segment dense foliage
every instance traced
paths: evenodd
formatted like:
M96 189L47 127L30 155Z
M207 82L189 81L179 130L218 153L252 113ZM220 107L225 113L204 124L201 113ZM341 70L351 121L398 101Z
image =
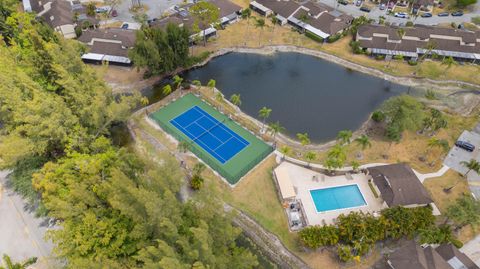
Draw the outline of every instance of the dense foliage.
M168 24L165 31L159 28L145 28L137 33L136 41L133 49L130 51L129 56L137 67L147 69L149 75L153 75L172 72L177 68L187 66L189 61L189 31L185 28L172 24Z
M438 228L434 226L435 217L432 214L432 208L428 207L407 208L399 207L388 208L382 211L380 216L378 217L360 212L352 212L347 215L340 215L336 220L335 225L317 226L308 227L299 232L302 244L310 248L316 248L324 246L332 246L340 244L337 249L339 257L342 261L347 261L356 257L364 255L369 252L376 242L389 238L392 239L398 239L404 237L412 238L420 232L423 241L429 243L444 242L453 240L449 226L442 226Z
M92 69L82 63L79 56L84 49L78 42L64 39L47 27L35 21L31 14L12 12L16 8L11 8L2 29L0 43L0 149L0 168L10 168L14 170L12 180L18 190L34 199L41 198L44 213L57 220L58 229L53 229L48 233L55 243L55 252L66 261L67 268L252 268L258 264L255 256L247 250L237 246L236 240L241 231L232 226L230 217L221 210L222 206L209 189L201 190L188 202L182 203L177 199L180 187L184 180L178 164L172 157L164 157L161 162L151 163L124 149L118 149L110 142L110 127L114 124L126 120L132 111L143 99L138 95L128 96L114 96L111 91ZM175 45L169 43L166 54L171 61L184 60L185 43ZM163 41L177 38L183 31L177 28L171 32L153 34Z

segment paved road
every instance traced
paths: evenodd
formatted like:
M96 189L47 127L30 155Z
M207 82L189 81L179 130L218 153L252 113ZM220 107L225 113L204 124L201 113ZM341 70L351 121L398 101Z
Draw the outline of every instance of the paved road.
M338 5L336 0L317 0L320 2L332 7L336 8L341 11L345 13L349 14L355 17L358 17L363 15L375 20L378 21L380 16L384 16L388 22L393 23L405 23L410 20L417 24L432 25L436 25L442 23L449 23L454 22L458 24L465 22L471 22L472 17L480 16L480 2L473 7L471 12L459 17L447 16L449 17L442 17L434 16L430 18L420 18L422 17L407 19L397 18L393 16L387 14L386 10L380 10L377 6L368 13L360 11L358 7L354 5L350 4L346 6Z
M174 5L177 5L183 3L183 0L141 0L141 3L147 7L146 13L149 19L156 18L160 17L166 10ZM121 4L117 7L118 17L115 18L116 20L130 22L134 22L133 17L134 14L130 12L130 8L132 4L132 0L123 0Z
M23 199L9 188L6 177L9 173L6 171L0 171L0 214L1 218L0 225L0 255L6 254L16 261L22 261L31 257L38 257L38 262L31 268L53 268L56 264L52 258L50 258L53 246L52 242L48 242L43 239L46 231L45 219L34 218L34 213L30 211Z

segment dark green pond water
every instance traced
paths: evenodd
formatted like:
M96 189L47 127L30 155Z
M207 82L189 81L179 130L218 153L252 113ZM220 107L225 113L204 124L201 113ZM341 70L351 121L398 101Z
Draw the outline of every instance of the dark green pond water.
M407 87L391 83L382 79L347 69L342 66L311 56L297 53L278 53L271 55L266 55L243 53L232 53L215 58L205 66L187 71L182 75L185 79L191 81L197 79L205 84L211 79L215 79L217 88L228 98L233 94L240 94L242 100L241 109L249 115L258 118L258 111L264 106L272 109L271 117L266 121L273 122L279 121L286 129L286 134L294 137L296 133L307 132L313 142L322 142L334 139L340 130L354 130L360 127L363 122L368 119L369 114L389 98L407 91ZM151 98L151 103L161 97L161 87L157 87L153 92L144 93Z

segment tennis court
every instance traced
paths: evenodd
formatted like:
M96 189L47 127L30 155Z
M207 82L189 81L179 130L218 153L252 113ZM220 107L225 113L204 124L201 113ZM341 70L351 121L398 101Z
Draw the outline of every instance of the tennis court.
M188 94L149 115L150 117L157 122L162 129L174 137L179 141L187 142L189 151L190 151L216 171L231 184L236 184L240 179L244 175L273 151L273 148L239 125L231 119L218 111L211 106L192 94Z
M169 122L171 123L196 143L213 156L223 164L229 160L235 155L249 145L250 143L231 130L222 123L214 118L197 106L193 106L193 107Z

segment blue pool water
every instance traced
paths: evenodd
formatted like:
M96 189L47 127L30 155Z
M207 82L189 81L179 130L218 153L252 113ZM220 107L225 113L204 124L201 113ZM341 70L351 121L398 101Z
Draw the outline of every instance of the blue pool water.
M326 188L322 189L310 190L310 193L314 202L317 212L322 212L361 206L366 205L366 203L360 190L356 184L348 185L336 187Z

